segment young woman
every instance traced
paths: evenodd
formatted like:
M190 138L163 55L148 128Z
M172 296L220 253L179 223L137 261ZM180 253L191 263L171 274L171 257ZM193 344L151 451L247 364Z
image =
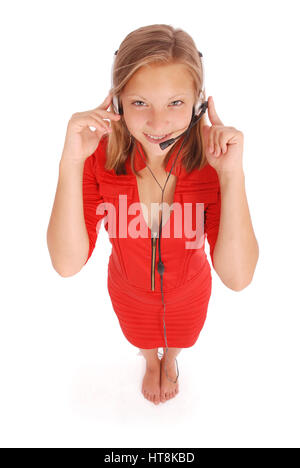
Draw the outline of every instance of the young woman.
M94 249L102 220L113 244L108 267L108 291L122 330L129 342L139 348L146 360L146 370L142 387L143 396L154 403L164 402L177 394L179 389L176 357L182 349L194 345L204 324L211 292L211 269L204 250L204 238L209 239L211 263L224 284L235 291L243 289L251 282L258 259L258 246L253 230L245 190L245 180L242 162L243 148L243 133L233 127L224 126L217 113L212 97L208 101L208 114L210 125L206 124L204 114L191 129L196 102L204 99L202 63L193 39L183 30L160 24L140 28L132 32L124 39L117 52L113 68L113 86L103 103L93 110L73 114L68 124L64 148L60 163L58 185L47 234L48 246L53 266L61 276L73 276L86 264ZM161 257L164 266L163 281L157 267ZM175 137L175 142L163 149L160 143ZM159 347L165 349L161 361L158 354ZM117 109L112 104L113 95L117 103ZM189 134L180 135L189 128Z

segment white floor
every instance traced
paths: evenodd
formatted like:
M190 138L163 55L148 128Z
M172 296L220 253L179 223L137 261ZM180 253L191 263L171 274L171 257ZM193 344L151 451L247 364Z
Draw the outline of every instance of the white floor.
M292 326L296 316L292 310L282 319L283 304L270 302L271 292L259 283L259 275L256 283L238 293L225 288L214 274L214 294L210 303L207 320L195 347L182 350L177 359L179 368L179 394L171 400L157 406L145 399L140 390L145 369L145 361L138 349L125 340L104 289L96 307L98 292L90 282L96 272L86 270L79 275L63 280L57 276L53 281L53 295L39 304L29 291L23 298L26 304L26 313L20 308L16 309L11 298L11 312L5 315L6 326L1 328L1 339L0 438L2 446L10 447L186 447L284 447L299 445L298 423L299 419L298 328ZM264 287L264 296L259 294Z

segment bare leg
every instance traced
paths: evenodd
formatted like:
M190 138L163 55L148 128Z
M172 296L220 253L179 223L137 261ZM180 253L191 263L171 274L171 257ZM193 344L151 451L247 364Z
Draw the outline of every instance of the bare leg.
M160 361L158 357L158 348L153 348L155 349L140 349L141 352L145 358L146 359L147 367L151 367L150 368L154 366Z
M164 347L164 354L161 360L161 377L160 400L162 403L169 399L175 397L179 390L179 385L177 377L177 368L175 360L177 355L179 354L182 348L168 348L168 352ZM167 370L167 376L165 370Z
M142 387L142 392L145 398L154 403L157 404L160 402L160 360L158 356L158 347L153 349L140 349L141 353L142 353L146 360L146 372L143 380Z
M168 363L173 360L175 363L175 359L182 349L183 348L168 348L168 352L166 348L163 348L164 352L164 356L163 356L166 360L165 356L167 355L168 360L167 358Z

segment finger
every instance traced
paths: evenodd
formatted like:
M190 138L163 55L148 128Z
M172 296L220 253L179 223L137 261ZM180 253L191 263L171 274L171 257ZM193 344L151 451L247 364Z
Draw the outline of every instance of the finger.
M97 122L99 127L99 124L101 128L106 131L110 131L111 130L109 124L107 123L103 120L95 113L91 113L90 116L90 118Z
M224 139L225 138L221 139L220 143L221 149L222 154L225 154L227 150L227 145Z
M88 127L95 127L102 134L108 131L108 129L104 124L103 122L99 121L99 119L95 118L91 116L90 116L88 120Z
M215 137L215 153L214 153L216 157L220 156L222 153L222 143L224 140L224 136L222 136L222 131L221 133L220 130L216 132Z
M216 111L214 103L212 96L210 96L208 100L208 114L210 121L212 124L213 125L223 125L223 124Z
M103 118L105 119L116 120L116 121L120 119L121 116L110 111L104 111L106 110L96 108L94 111L95 112Z
M215 150L214 154L217 158L221 153L221 149L220 145L218 141L216 141L215 144Z
M112 100L112 95L109 93L104 100L97 108L98 109L107 109L109 106Z
M211 154L214 152L215 148L214 135L215 133L213 128L211 128L209 133L208 142L208 149Z

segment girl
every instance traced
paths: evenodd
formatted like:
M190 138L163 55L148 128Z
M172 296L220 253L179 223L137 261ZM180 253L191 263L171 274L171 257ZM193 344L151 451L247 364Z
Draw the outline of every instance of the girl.
M158 24L139 28L126 36L117 52L114 64L112 89L101 105L93 110L73 114L68 124L64 147L59 167L59 180L47 234L48 247L54 269L63 277L75 275L86 264L94 249L102 219L113 247L108 266L108 291L122 330L129 342L138 348L147 361L142 387L144 397L156 404L174 397L179 392L177 356L181 350L194 345L204 324L211 292L211 270L204 249L204 236L209 240L211 263L224 284L235 291L243 289L251 282L258 259L258 246L253 230L247 202L242 162L243 148L243 133L233 127L224 126L216 111L212 97L208 101L208 115L211 125L207 125L204 114L191 128L197 105L205 100L202 63L193 39L184 31L171 26ZM164 268L163 279L157 268L162 258ZM172 138L176 140L166 147L159 145ZM193 231L192 226L196 226L196 242L191 242ZM158 355L159 346L165 350L162 359ZM170 215L163 217L166 210Z

